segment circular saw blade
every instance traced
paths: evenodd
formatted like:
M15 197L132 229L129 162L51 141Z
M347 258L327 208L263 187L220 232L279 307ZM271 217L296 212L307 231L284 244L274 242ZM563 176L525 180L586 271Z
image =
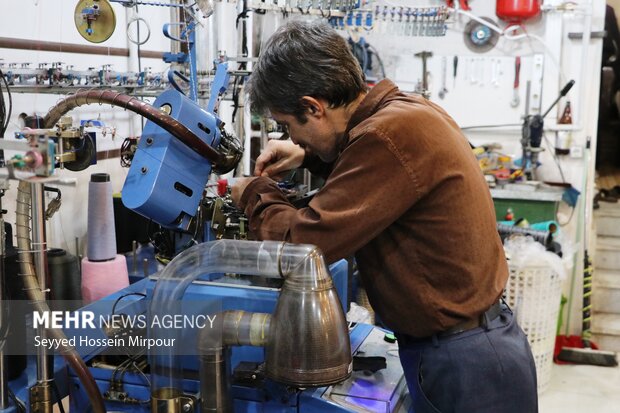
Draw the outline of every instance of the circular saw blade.
M100 43L106 41L114 32L116 24L116 20L114 11L108 0L80 0L77 4L74 13L74 19L76 27L81 36L88 41L94 43Z
M467 47L472 51L478 53L483 53L489 51L497 44L499 37L498 33L482 23L475 20L470 20L465 27L464 32L464 40ZM497 23L488 17L482 17L482 19L497 27Z

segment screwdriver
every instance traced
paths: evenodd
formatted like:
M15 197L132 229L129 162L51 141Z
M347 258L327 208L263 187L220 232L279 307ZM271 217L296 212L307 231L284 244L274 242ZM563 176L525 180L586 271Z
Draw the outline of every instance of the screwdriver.
M455 84L457 74L458 60L458 56L455 55L453 59L453 90L455 86Z

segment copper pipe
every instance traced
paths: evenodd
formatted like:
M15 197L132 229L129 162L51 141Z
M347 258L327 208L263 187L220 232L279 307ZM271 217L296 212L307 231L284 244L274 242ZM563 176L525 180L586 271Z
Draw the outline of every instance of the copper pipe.
M112 90L96 89L76 93L64 99L54 106L50 110L44 117L44 124L46 128L51 128L66 113L78 106L97 103L108 103L114 106L119 106L138 114L152 121L170 133L194 151L214 164L225 164L227 160L225 156L205 143L186 127L175 119L152 106L132 96L122 94Z
M0 48L27 50L48 51L69 53L90 54L110 56L118 56L129 57L129 49L124 48L84 45L71 43L53 42L45 41L22 39L4 37L0 37ZM140 50L140 57L162 59L164 52L145 50Z

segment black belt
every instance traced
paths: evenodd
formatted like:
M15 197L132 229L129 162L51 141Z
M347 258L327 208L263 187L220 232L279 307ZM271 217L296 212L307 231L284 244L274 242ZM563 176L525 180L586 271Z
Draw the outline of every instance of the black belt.
M437 333L437 337L445 337L461 333L481 326L486 327L488 323L492 321L499 316L502 310L500 300L492 305L489 309L478 317L474 319L461 322L450 328L444 331Z
M397 340L404 344L408 342L424 342L439 338L444 338L458 334L480 327L485 327L499 316L502 311L502 301L497 301L486 311L478 317L474 319L461 322L452 327L428 337L414 337L406 334L396 333Z

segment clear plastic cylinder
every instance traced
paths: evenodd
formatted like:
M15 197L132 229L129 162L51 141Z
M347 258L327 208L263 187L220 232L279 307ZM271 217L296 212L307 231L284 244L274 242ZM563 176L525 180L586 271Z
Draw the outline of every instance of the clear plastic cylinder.
M331 277L322 264L318 269L315 260L309 263L309 258L317 255L317 247L310 245L294 244L272 241L261 241L220 240L199 244L183 252L170 262L162 272L154 290L149 312L150 318L163 316L174 312L190 284L202 276L218 273L230 273L280 278L284 278L293 273L307 279L311 286L320 278ZM157 350L156 354L151 354L152 397L159 399L166 394L179 394L182 388L182 365L180 356L175 347L164 347ZM180 333L178 329L152 329L149 336L156 339L175 339L180 341Z

